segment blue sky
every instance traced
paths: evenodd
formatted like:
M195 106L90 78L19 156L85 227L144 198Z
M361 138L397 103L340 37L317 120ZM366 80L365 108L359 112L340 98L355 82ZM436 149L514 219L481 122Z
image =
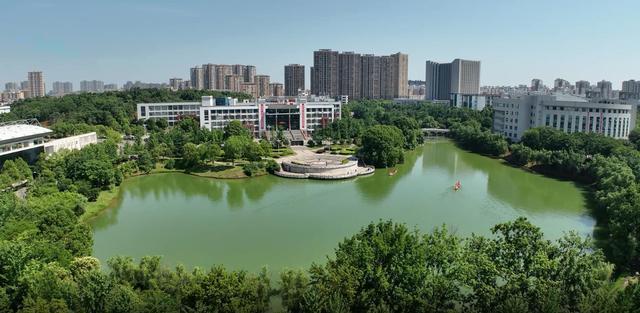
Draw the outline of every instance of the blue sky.
M402 1L320 0L225 1L121 0L99 1L36 0L20 1L2 0L0 6L3 28L0 50L0 83L25 80L27 71L35 69L44 71L48 89L55 80L72 81L77 90L80 80L97 79L120 84L128 80L161 82L173 77L188 78L188 69L197 63L256 64L258 73L272 75L272 81L282 81L284 65L290 63L312 64L312 51L323 48L364 53L387 54L399 51L409 54L409 79L424 79L424 60L449 61L457 57L482 60L482 85L512 85L530 82L531 78L542 78L548 85L558 76L572 81L610 79L617 89L625 79L640 79L640 0L599 1L585 0L580 1L460 0L437 1L423 0Z

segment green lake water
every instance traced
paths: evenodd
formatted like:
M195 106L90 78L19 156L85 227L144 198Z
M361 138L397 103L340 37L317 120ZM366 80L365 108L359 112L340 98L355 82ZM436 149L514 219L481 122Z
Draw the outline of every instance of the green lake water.
M164 263L171 266L180 263L190 267L208 267L215 264L222 264L231 269L242 269L254 272L265 266L276 273L285 268L306 268L313 262L323 262L334 250L342 239L355 233L369 222L390 219L427 232L443 224L460 235L489 234L491 225L524 216L541 228L549 239L559 238L564 232L573 230L583 235L591 235L596 221L589 215L583 190L573 183L555 180L504 165L501 161L463 151L449 141L441 140L428 143L407 155L406 163L399 166L396 176L388 176L386 170L379 170L372 176L343 181L292 180L270 176L241 180L216 180L180 174L162 174L132 178L123 183L120 196L114 204L91 222L94 232L94 254L104 262L111 256L125 255L137 258L146 255L161 255ZM453 191L452 185L459 179L463 187L458 191Z

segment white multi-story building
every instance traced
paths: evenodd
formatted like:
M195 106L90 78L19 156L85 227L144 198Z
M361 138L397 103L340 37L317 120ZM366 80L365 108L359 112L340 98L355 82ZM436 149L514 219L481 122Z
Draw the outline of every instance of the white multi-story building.
M303 135L326 126L331 122L341 117L341 101L337 101L330 98L303 95L295 98L279 97L271 97L267 99L259 99L254 102L239 102L235 99L229 98L215 98L211 96L203 96L201 102L169 103L142 103L137 105L137 113L138 119L145 120L151 118L160 118L165 119L172 125L179 121L181 117L189 115L199 118L201 127L209 129L221 129L236 119L252 130L255 136L259 136L277 129L292 131L300 131Z
M254 103L238 103L236 99L226 98L215 98L211 96L204 96L199 110L200 125L204 128L211 130L214 129L222 129L232 121L235 120L239 121L248 128L252 129L254 133L258 133L259 115L258 106Z
M168 120L167 121L169 125L173 125L183 117L187 116L198 117L201 104L200 102L180 102L176 103L147 103L137 104L137 118L145 120L151 118Z
M515 141L519 141L526 130L536 127L551 127L566 133L585 132L592 132L619 139L627 139L629 133L635 126L637 103L618 101L608 101L590 102L583 98L567 95L526 95L509 99L503 98L493 100L494 118L493 130Z

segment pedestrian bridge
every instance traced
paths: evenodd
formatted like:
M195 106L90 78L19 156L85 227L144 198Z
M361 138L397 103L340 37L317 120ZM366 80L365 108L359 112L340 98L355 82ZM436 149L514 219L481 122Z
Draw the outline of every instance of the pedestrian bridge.
M422 128L422 132L427 136L432 136L445 135L451 131L449 129L433 128Z

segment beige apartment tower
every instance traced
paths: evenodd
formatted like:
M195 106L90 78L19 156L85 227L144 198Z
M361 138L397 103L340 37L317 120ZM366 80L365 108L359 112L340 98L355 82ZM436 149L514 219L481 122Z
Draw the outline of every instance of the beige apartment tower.
M313 94L321 96L337 96L339 93L339 72L338 68L339 62L339 52L328 49L322 49L314 52L314 65L311 72L312 78L311 80L312 84L311 89Z
M361 98L366 99L380 99L380 69L381 57L368 54L361 57Z
M33 72L28 72L29 97L33 98L38 97L43 97L46 95L43 74L41 71L35 71Z
M270 96L270 90L269 86L270 82L270 76L268 75L256 75L254 79L258 89L258 96L261 97L265 97Z
M285 89L283 84L281 83L271 83L269 84L270 92L271 96L278 97L286 96L285 95Z
M324 49L314 52L314 65L311 69L311 88L313 94L335 97L345 95L352 99L383 99L404 98L408 97L408 55L400 53L387 56L361 55L353 52L340 52Z
M339 55L339 95L347 95L351 99L361 99L361 55L351 52L345 52L340 54Z
M190 79L191 87L192 89L201 90L205 89L204 78L204 72L202 67L194 66L196 67L191 68L190 71Z

